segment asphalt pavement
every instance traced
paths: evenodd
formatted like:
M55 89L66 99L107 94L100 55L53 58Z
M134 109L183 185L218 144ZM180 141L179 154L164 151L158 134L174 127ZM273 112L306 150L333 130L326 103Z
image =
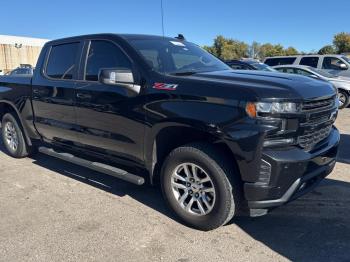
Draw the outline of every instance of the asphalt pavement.
M178 222L167 208L158 189L147 186L137 186L52 158L39 154L32 158L17 160L6 155L0 145L0 261L157 261L176 261L180 262L199 261L350 261L350 108L341 111L336 124L341 132L341 144L338 162L334 171L319 187L307 195L260 218L240 218L233 220L231 224L209 232L203 232L191 229Z

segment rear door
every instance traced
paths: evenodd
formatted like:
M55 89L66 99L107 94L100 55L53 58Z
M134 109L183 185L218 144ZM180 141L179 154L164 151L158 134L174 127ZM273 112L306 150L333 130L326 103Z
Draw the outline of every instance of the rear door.
M33 82L33 107L35 115L35 126L43 138L47 140L69 144L77 142L76 127L75 96L75 84L78 73L78 68L82 50L82 43L79 41L71 42L54 45L48 48L44 64L42 66L42 71L34 75Z
M318 67L319 59L319 57L315 56L305 56L307 57L302 57L299 63L301 65L308 66L316 68Z
M143 98L141 95L131 95L129 91L122 85L110 85L99 82L98 76L101 69L117 68L130 69L134 72L135 78L137 78L133 62L117 43L110 40L102 39L90 40L85 42L84 60L85 62L81 71L82 77L81 81L77 84L77 91L76 95L77 103L77 122L79 129L79 141L82 147L93 152L98 152L137 162L142 162L143 154L144 126L144 119L145 115L142 110Z

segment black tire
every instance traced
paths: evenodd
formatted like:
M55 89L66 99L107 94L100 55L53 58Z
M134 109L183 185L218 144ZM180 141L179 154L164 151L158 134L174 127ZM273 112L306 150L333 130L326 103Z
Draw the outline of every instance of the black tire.
M164 197L167 203L180 219L187 225L194 228L205 231L214 229L226 224L237 214L242 201L241 184L236 168L227 161L221 152L217 151L215 148L208 144L200 143L195 143L179 147L173 150L166 159L163 165L161 175L161 186ZM212 210L207 214L199 216L190 213L180 206L176 197L173 192L171 183L172 179L172 175L176 168L183 163L192 163L203 169L211 179L215 188L216 195Z
M338 92L339 94L338 96L340 101L340 97L341 95L343 99L342 104L343 105L339 106L339 109L342 109L348 107L350 103L349 93L344 90L340 90L339 88Z
M2 123L2 139L8 154L13 157L16 158L23 158L28 156L30 151L30 149L27 144L24 138L24 135L20 126L20 125L17 120L12 114L8 113L3 116ZM13 127L17 137L17 142L18 144L16 148L11 147L11 146L6 137L6 126L7 126L9 122Z

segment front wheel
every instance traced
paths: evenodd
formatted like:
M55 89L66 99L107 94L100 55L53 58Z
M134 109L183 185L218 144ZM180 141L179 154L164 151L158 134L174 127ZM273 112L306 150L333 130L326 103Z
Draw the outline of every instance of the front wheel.
M339 105L339 109L341 109L345 108L349 105L350 101L349 99L349 95L346 91L342 90L339 90L338 93Z
M170 153L165 162L162 169L161 180L162 189L164 197L168 204L181 220L190 226L202 230L211 230L221 226L230 221L237 212L240 204L240 198L239 181L236 179L238 175L230 164L223 160L221 154L209 145L203 144L191 144L177 148Z

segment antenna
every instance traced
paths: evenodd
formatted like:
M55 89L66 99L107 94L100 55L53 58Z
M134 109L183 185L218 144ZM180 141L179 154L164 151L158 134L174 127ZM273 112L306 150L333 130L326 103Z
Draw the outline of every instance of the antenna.
M162 33L163 37L165 36L164 29L164 13L163 4L163 0L160 0L161 4L160 2L161 6L161 17L162 29Z

